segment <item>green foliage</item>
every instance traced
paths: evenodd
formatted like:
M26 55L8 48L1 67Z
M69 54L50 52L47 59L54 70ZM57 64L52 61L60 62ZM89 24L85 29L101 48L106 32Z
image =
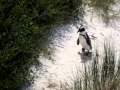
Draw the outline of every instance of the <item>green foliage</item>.
M45 32L53 26L61 23L65 21L78 14L78 7L82 2L82 0L0 0L0 86L1 90L8 89L8 90L12 90L24 83L25 83L28 78L31 77L28 71L29 67L35 63L37 57L41 51L40 52L40 47L44 41L42 38Z

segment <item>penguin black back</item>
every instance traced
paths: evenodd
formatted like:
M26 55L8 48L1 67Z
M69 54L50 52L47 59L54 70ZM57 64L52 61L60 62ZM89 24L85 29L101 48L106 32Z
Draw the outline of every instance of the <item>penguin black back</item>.
M87 43L90 47L91 50L92 48L91 41L87 33L86 32L87 40L86 38Z

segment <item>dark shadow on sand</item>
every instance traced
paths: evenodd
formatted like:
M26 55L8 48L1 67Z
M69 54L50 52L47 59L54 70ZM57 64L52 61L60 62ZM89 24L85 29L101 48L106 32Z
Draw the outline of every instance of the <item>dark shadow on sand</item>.
M89 52L87 56L86 53L84 53L78 52L79 56L80 54L81 59L81 63L85 63L91 60L92 60L92 52Z

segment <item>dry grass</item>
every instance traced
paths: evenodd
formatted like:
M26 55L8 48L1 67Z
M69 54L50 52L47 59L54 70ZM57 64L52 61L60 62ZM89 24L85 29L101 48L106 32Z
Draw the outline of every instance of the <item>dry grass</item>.
M93 53L92 62L88 65L84 64L84 69L82 73L79 69L77 72L78 73L76 73L71 85L65 84L66 85L61 85L61 89L59 90L120 90L120 57L118 60L117 57L114 45L109 44L111 43L106 43L105 41L104 48L104 52L103 57L100 58L100 55L98 55L98 51L96 50L94 54Z

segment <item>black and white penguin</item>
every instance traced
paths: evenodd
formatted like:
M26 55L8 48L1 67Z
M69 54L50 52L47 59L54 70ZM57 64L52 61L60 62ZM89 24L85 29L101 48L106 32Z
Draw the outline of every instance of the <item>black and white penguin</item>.
M88 52L92 49L91 41L86 31L85 32L85 28L78 28L80 29L76 32L78 33L79 31L79 37L77 41L78 46L79 44L80 43L82 47L82 49L83 53L86 49Z

